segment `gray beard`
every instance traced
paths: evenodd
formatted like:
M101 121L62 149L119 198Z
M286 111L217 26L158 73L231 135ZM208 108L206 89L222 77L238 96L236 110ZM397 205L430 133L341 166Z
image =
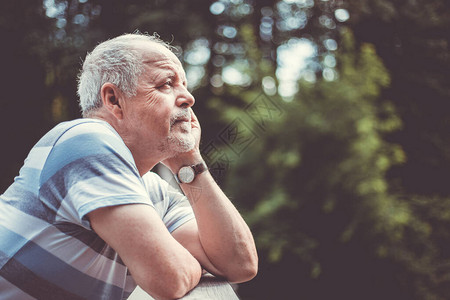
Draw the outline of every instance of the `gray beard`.
M182 137L177 137L171 136L167 138L167 143L170 149L178 154L179 153L183 153L191 151L194 148L195 144L195 140L192 134L184 134L184 136Z
M190 152L195 146L195 139L191 132L191 128L187 128L191 124L181 124L175 125L177 120L183 118L191 120L191 116L189 110L185 110L180 110L177 114L172 116L170 122L170 128L172 131L173 126L177 126L176 131L181 131L174 134L170 134L160 145L159 150L169 156L173 157L180 153Z
M189 133L185 133L181 135L183 136L177 135L171 135L167 137L164 141L162 141L158 148L160 152L164 153L166 157L173 157L181 153L185 153L191 151L195 146L195 139L193 135Z

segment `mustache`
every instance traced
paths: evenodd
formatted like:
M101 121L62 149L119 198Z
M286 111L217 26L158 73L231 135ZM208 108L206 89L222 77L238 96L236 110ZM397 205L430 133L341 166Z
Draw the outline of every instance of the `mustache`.
M173 125L178 121L185 120L191 121L191 114L189 110L188 109L184 109L184 110L179 111L175 114L171 116L170 120L170 124Z

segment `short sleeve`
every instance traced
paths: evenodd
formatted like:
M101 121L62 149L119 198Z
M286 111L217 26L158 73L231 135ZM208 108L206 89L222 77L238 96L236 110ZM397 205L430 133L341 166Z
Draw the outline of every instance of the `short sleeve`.
M192 209L187 198L184 195L174 188L157 174L152 172L149 172L143 176L144 183L148 193L150 201L152 202L156 210L160 216L169 232L173 231L180 226L195 217Z
M90 229L89 221L85 217L89 212L102 207L138 203L151 205L147 194L131 153L120 137L109 125L92 122L79 124L66 131L54 145L43 168L39 182L40 186L40 199L49 207L57 211L56 218L78 223L84 227Z

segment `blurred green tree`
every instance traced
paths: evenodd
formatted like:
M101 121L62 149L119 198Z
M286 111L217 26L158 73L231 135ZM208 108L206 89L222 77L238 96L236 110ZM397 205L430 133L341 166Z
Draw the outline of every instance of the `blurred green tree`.
M402 121L402 128L392 133L385 135L385 139L400 144L405 153L406 158L405 162L392 167L387 174L391 192L408 205L412 216L405 230L404 238L386 248L386 256L401 265L398 275L402 280L404 285L415 291L415 299L447 299L450 293L449 242L448 228L450 220L450 190L447 181L450 168L448 129L450 119L447 110L447 104L450 99L450 87L448 79L450 75L449 54L449 42L450 9L448 1L437 0L431 1L356 1L348 0L348 8L352 17L349 24L355 32L356 40L360 43L368 42L373 43L391 74L392 83L383 93L383 97L391 99Z
M389 194L385 173L394 164L402 162L404 155L400 147L382 141L383 132L396 130L402 124L393 112L392 104L387 101L379 102L378 97L382 88L389 84L389 74L376 54L373 45L365 44L356 49L351 31L343 31L343 37L337 55L339 78L332 81L320 80L313 84L303 81L300 85L300 91L295 100L280 106L284 107L277 118L269 118L266 111L260 110L259 118L266 118L264 129L241 155L227 154L235 159L227 177L227 191L237 199L256 236L263 263L263 274L254 282L260 289L252 289L247 297L257 299L288 298L293 295L309 299L326 299L335 296L350 299L375 299L384 298L392 293L402 294L387 277L390 266L383 266L378 254L385 242L398 240L403 237L403 230L410 217L409 208ZM250 97L246 112L235 112L231 115L251 123L252 106L258 105L259 97L252 103ZM253 132L258 133L257 125L251 130L235 130L248 134L240 140L247 140ZM270 101L281 101L276 96ZM377 268L377 272L365 272ZM237 145L229 143L230 149Z
M357 42L368 42L375 45L380 56L389 70L392 78L392 84L384 92L386 97L392 100L403 122L403 128L386 138L401 144L407 155L407 162L390 170L389 175L391 181L399 189L418 194L437 194L442 196L450 194L450 185L446 182L450 175L450 165L448 129L450 122L450 117L447 111L447 104L450 99L450 71L449 48L450 9L449 2L444 0L418 1L387 0L377 1L359 1L348 0L347 5L351 15L349 22L355 33Z

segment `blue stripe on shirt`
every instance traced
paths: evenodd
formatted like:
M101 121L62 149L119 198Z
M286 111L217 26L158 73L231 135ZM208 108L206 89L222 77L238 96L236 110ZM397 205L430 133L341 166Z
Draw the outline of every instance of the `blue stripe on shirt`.
M80 183L94 177L102 176L105 174L126 174L130 173L130 169L115 155L110 153L106 154L94 155L74 161L58 171L41 186L40 193L40 200L46 204L50 208L56 212L59 208L63 199L65 199L69 189L74 187L78 183ZM49 220L49 222L53 222L53 220ZM99 192L103 192L101 189Z
M0 269L3 264L7 262L7 260L13 256L21 247L27 243L27 240L19 235L18 235L0 224L0 249L2 249L2 254L0 257Z
M46 162L41 174L40 183L44 183L57 172L69 164L80 159L91 156L108 155L115 152L119 149L125 150L127 148L114 136L96 133L94 134L84 134L73 137L59 144L57 144L51 152ZM128 160L130 157L126 151L121 151L119 154ZM128 161L129 166L133 164L133 161Z
M62 260L43 249L38 245L31 241L27 241L25 245L13 256L15 260L39 277L73 294L86 298L98 297L98 295L104 295L108 299L121 299L122 295L122 288L117 287L99 280L83 273L66 263ZM21 240L19 244L26 240L19 235L3 227L2 233L9 231L6 235L11 246L11 239L16 241ZM31 284L24 278L23 282L17 286Z
M56 228L65 234L74 238L82 242L94 251L122 265L125 265L121 259L115 251L98 236L95 232L88 230L81 226L76 224L65 222L61 222L53 224Z
M41 169L29 168L25 166L20 169L20 175L15 178L15 182L16 182L21 185L23 189L31 192L35 192L38 190L39 186L39 177L41 173Z
M1 199L7 204L27 214L38 218L45 221L54 220L54 216L55 212L51 210L41 202L40 202L35 194L31 192L26 191L20 186L14 184L8 188L5 194L1 195Z

